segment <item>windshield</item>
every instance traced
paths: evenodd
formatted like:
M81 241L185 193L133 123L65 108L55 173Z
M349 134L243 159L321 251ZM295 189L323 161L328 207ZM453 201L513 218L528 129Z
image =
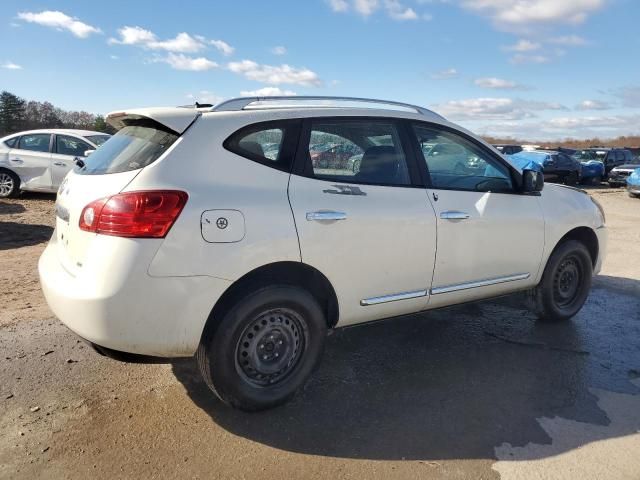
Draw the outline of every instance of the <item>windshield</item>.
M596 150L582 150L584 151L579 151L574 154L573 157L580 161L587 160L595 160L604 161L607 153L606 151Z
M134 125L126 126L120 130L85 160L83 167L76 170L80 174L104 174L117 173L144 168L156 160L174 143L178 136L174 133L156 128L151 122L146 122L142 125Z
M101 146L104 143L111 138L111 135L105 134L101 135L95 135L85 136L86 140L87 139L97 146Z

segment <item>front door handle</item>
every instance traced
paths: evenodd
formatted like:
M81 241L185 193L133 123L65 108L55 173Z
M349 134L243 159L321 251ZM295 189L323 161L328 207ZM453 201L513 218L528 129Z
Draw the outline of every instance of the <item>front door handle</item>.
M16 163L20 163L18 164L24 163L22 159L18 158L13 158L11 159L10 160L10 161Z
M331 221L346 220L347 214L343 212L333 211L316 211L314 212L307 212L306 217L307 221Z
M470 217L469 213L458 211L446 211L440 213L440 217L441 219L452 220L462 220L469 219Z
M67 165L66 163L62 162L54 162L54 165L57 166L66 167Z

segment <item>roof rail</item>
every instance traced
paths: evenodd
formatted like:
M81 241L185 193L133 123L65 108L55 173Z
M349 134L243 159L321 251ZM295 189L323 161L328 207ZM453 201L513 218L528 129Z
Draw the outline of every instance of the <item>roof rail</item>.
M295 107L292 105L284 105L268 106L264 104L253 106L251 104L263 102L274 102L285 101L294 103L302 101L351 102L357 102L386 105L400 107L413 110L417 113L428 116L435 116L439 118L443 118L438 114L428 109L414 105L400 102L366 98L354 97L312 96L258 96L254 97L240 97L224 101L214 106L210 111L239 111L247 108L252 109L287 108ZM337 105L312 105L313 108L337 108Z

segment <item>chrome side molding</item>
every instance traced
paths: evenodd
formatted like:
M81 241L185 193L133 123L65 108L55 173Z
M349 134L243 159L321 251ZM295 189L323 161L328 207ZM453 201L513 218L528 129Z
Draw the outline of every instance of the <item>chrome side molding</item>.
M360 306L368 306L391 302L416 298L423 297L428 295L428 290L419 290L417 291L406 292L364 299L360 301Z
M528 279L530 276L529 272L507 276L470 282L433 288L431 290L431 294L434 295L464 290L480 287L488 286L515 281Z

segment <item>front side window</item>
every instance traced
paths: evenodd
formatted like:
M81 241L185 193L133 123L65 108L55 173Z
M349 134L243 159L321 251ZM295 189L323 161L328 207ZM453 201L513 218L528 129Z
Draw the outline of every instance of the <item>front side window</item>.
M17 148L24 150L27 150L39 152L49 152L50 134L28 134L20 137Z
M312 121L308 147L308 156L314 177L339 182L400 186L410 185L410 181L406 159L395 123L382 121L360 120L325 120L319 119Z
M454 133L434 127L421 125L414 125L414 131L417 138L419 148L423 155L433 188L487 192L511 192L513 188L509 168L495 159L482 149L463 137Z
M55 152L59 154L80 157L84 157L87 150L93 150L93 147L87 143L75 137L64 135L57 135L55 144L56 144Z
M101 135L94 135L86 136L87 139L97 146L101 145L111 138L111 135L105 134Z

